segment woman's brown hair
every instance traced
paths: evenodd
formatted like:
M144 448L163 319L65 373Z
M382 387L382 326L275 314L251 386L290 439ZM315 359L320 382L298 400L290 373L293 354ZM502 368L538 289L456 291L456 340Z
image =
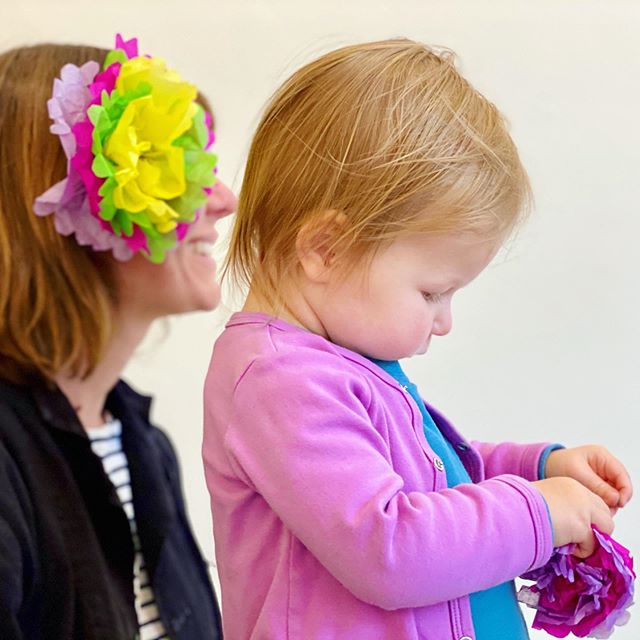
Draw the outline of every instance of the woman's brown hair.
M66 159L57 136L50 133L47 101L51 94L53 81L65 63L80 65L92 59L102 64L106 50L88 46L42 44L37 46L17 48L0 54L0 377L20 384L33 377L50 378L60 371L73 375L85 375L95 367L111 334L114 284L107 256L78 245L73 236L64 237L55 230L53 216L42 218L33 213L33 199L66 176Z

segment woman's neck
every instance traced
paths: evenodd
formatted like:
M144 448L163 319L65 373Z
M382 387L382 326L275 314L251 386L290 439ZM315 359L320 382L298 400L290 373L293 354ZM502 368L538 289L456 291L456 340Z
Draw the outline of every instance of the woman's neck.
M149 318L144 319L121 313L114 320L114 332L106 347L102 357L93 371L85 378L77 377L68 377L61 373L55 377L55 382L68 399L85 429L100 426L105 422L105 403L108 394L118 381L123 370L147 332L151 322Z

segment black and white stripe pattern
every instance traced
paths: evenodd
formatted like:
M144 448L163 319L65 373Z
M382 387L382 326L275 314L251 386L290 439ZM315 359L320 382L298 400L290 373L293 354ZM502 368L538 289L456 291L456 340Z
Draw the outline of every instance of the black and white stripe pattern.
M135 550L134 565L134 583L135 605L140 628L140 640L169 640L161 620L147 572L138 537L135 517L127 458L122 448L121 437L122 427L119 420L115 419L100 427L87 430L93 451L101 460L105 471L116 489L119 498L129 521Z

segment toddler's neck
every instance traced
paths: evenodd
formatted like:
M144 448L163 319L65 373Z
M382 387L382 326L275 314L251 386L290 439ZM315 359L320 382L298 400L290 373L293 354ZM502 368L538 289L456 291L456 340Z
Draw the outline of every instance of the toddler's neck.
M282 302L280 303L271 300L262 295L252 287L242 308L242 312L261 312L279 318L291 324L330 339L319 318L302 294L298 291L291 292L291 295L282 296Z

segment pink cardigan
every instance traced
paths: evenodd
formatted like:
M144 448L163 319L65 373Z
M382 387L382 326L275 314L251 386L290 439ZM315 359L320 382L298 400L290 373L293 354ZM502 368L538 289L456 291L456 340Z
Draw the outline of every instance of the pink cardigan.
M545 563L552 551L552 531L544 499L527 481L537 479L538 462L545 445L467 443L441 414L429 407L436 423L458 452L474 482L448 490L441 464L425 441L418 407L396 381L362 356L278 319L259 313L236 313L216 343L205 386L205 431L203 449L206 477L211 499L218 568L222 589L223 628L226 639L375 640L458 640L474 638L467 594L499 584Z

